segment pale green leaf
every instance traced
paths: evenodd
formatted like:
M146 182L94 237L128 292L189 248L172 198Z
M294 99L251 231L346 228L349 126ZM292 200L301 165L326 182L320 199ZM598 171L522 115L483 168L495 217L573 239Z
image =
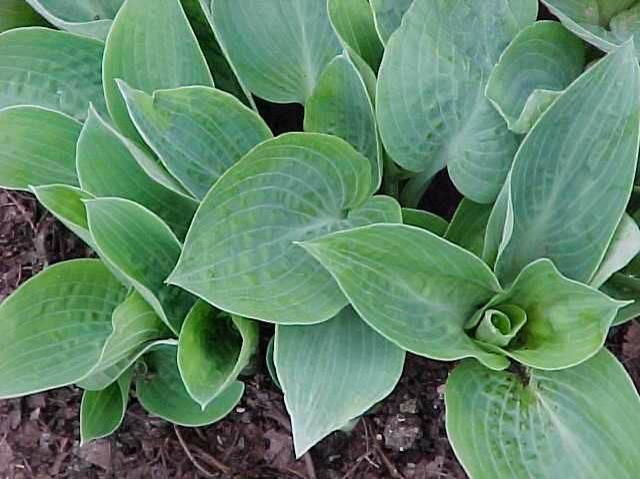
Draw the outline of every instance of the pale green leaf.
M640 400L633 384L623 367L608 351L602 351L598 355L574 368L553 372L529 370L522 375L510 372L492 372L473 361L465 362L456 368L447 382L445 396L447 433L456 454L470 477L478 479L548 479L569 478L591 479L616 478L635 479L640 468L640 457L637 453L637 445L640 440Z
M487 226L493 206L489 205L479 204L464 198L458 206L444 236L447 240L458 245L471 252L478 257L482 257Z
M77 382L87 375L98 361L104 344L111 333L111 313L125 297L126 291L99 260L84 259L64 262L50 267L25 283L0 305L0 398L17 397L63 386Z
M632 303L619 310L618 314L612 325L616 326L622 324L636 317L640 316L640 256L636 256L624 269L616 273L608 279L600 289L606 294L615 299L625 301L634 301Z
M177 346L162 345L158 347L145 356L144 361L147 367L147 375L138 379L136 383L137 397L144 408L150 413L175 424L190 427L204 426L215 422L226 416L239 402L244 392L244 384L237 381L224 391L203 410L189 395L182 382L176 359Z
M403 168L420 174L422 185L446 166L453 183L468 198L481 204L494 201L504 183L518 145L518 139L507 127L503 119L484 95L487 79L503 50L520 30L533 22L537 13L537 0L488 0L484 2L473 0L415 0L405 15L402 24L389 41L380 69L377 99L377 114L381 137L391 158Z
M304 324L321 322L335 316L346 304L346 300L328 273L295 242L314 238L330 232L376 222L401 222L401 210L396 201L388 197L371 197L372 187L370 162L341 139L322 134L292 133L262 143L224 174L204 199L193 221L178 265L168 281L182 287L221 309L245 317L286 324Z
M609 245L604 258L594 276L589 284L596 288L601 287L613 274L627 266L640 252L640 229L632 217L625 213L620 222Z
M421 210L406 208L402 208L403 223L407 225L413 226L424 229L442 237L444 236L449 226L448 222L439 216L433 213Z
M374 12L375 24L380 38L385 45L390 37L400 26L403 17L413 2L413 0L370 0L371 7Z
M104 67L103 76L105 97L113 121L123 134L134 140L139 140L139 136L129 117L126 106L115 80L120 78L133 88L142 90L150 94L157 90L192 85L213 86L213 80L204 57L179 0L127 0L119 11L107 38L104 56Z
M29 5L25 0L4 0L0 6L0 32L2 32L15 28L39 25L46 25L46 23Z
M150 305L167 326L177 335L184 319L195 302L195 298L178 288L166 284L165 280L175 265L180 254L181 244L165 223L152 212L137 204L128 200L115 198L101 198L86 202L89 226L98 254L119 270Z
M235 381L249 362L256 349L258 338L258 328L255 322L236 316L230 316L213 308L203 301L199 301L194 306L186 318L180 333L178 349L178 365L184 385L192 398L204 409Z
M28 191L30 186L37 186L60 183L71 185L79 185L75 167L75 147L82 125L70 117L51 110L30 106L18 106L0 110L0 178L0 187Z
M302 326L290 326L278 325L276 329L274 359L278 377L285 396L285 402L291 421L296 456L300 457L328 434L345 426L351 421L361 415L392 392L401 376L405 357L405 352L381 336L364 323L351 308L347 307L334 318L318 325Z
M494 266L502 244L504 236L511 234L509 229L505 229L507 222L507 217L510 204L509 200L510 192L509 194L510 178L508 174L506 182L493 205L486 228L482 256L483 260L492 267Z
M505 50L491 73L486 88L486 94L504 118L511 130L519 134L524 134L529 130L541 112L549 106L557 96L552 93L564 90L570 83L582 73L585 62L585 48L582 41L563 27L560 23L551 21L540 21L522 30Z
M524 266L539 258L550 258L564 276L583 282L590 281L602 260L630 197L637 160L640 131L640 71L630 42L600 61L575 81L551 106L527 135L518 151L510 176L510 194L506 228L495 270L503 284L511 282Z
M99 41L65 32L42 28L33 27L13 30L0 34L0 108L16 105L32 105L59 111L81 121L86 117L88 107L91 102L101 114L107 112L102 86L102 61L104 45Z
M242 82L257 96L276 103L305 103L313 91L320 75L327 65L341 50L340 42L329 21L326 1L310 0L261 0L257 2L245 2L234 0L212 0L211 11L219 41L228 54L231 63L236 69Z
M349 143L359 152L369 159L371 163L372 177L374 188L379 189L382 176L382 151L377 132L375 113L373 103L367 91L366 85L357 68L345 52L331 61L319 78L315 89L305 105L304 126L305 131L330 134L340 137Z
M269 375L272 381L278 388L278 389L282 390L282 387L278 378L276 369L275 364L274 354L275 344L275 335L270 338L267 348L265 361Z
M194 200L171 189L165 183L161 183L146 173L140 158L147 157L146 163L155 161L149 158L144 151L120 135L91 109L77 144L77 171L82 188L97 197L111 196L125 198L144 206L163 218L180 238L184 238L197 206Z
M465 324L479 306L485 303L501 290L493 273L479 258L431 233L411 226L386 224L368 226L338 232L301 244L331 273L354 308L367 323L382 335L410 352L438 360L453 360L474 356L493 368L504 368L509 363L505 358L485 351L463 332Z
M151 96L139 90L134 90L124 83L119 83L126 102L131 119L139 132L167 169L195 197L201 199L222 174L259 143L272 137L269 128L259 116L230 94L212 88L197 86L157 91Z

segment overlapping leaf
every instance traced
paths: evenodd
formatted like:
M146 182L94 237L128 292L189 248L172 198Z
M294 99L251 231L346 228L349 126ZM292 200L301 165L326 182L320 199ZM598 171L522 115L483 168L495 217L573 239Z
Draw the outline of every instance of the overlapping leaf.
M41 16L40 16L23 0L5 0L0 6L0 32L2 32L15 28L39 25L45 25L46 23Z
M590 285L596 288L601 287L613 274L627 266L640 252L640 229L635 221L632 217L625 213L622 218L615 232L604 258L590 282Z
M426 211L409 208L402 208L403 223L407 225L418 227L424 229L442 237L444 236L449 226L449 223L438 215Z
M373 9L376 26L379 36L383 43L386 45L390 37L399 27L404 15L414 1L412 0L370 0L371 8Z
M471 252L480 258L484 248L484 243L487 226L492 209L491 205L486 205L475 203L465 198L460 203L446 231L445 238Z

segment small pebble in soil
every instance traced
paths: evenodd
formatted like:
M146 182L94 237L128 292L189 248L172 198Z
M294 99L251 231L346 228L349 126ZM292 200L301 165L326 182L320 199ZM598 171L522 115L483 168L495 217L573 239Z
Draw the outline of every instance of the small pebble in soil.
M422 431L420 427L420 422L417 416L406 414L397 414L390 417L385 425L384 432L385 446L390 449L395 451L402 452L406 451L412 448L416 441L422 437Z
M404 401L399 405L399 409L401 413L410 414L416 414L417 412L417 399L413 398L414 399L408 399Z

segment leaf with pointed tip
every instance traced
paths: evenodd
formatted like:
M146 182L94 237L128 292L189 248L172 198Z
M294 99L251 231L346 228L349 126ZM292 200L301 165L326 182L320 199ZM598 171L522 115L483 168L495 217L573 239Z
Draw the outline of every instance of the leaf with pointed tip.
M509 362L503 357L486 351L464 332L465 323L477 309L491 299L501 288L492 272L480 259L459 247L429 232L411 226L386 224L366 226L332 234L302 243L303 247L331 273L354 308L371 327L396 344L413 353L439 360L454 360L474 356L491 368L506 368Z
M107 112L102 86L102 61L104 46L101 42L89 38L45 28L32 27L12 30L0 34L0 108L17 105L27 105L43 107L64 113L80 121L86 117L88 107L91 102L101 114Z
M444 236L449 241L462 247L480 258L484 247L485 234L492 209L492 205L477 204L465 197L459 204Z
M640 316L640 256L636 256L626 267L609 278L607 282L602 285L600 289L606 294L613 298L623 301L632 301L634 302L619 310L618 314L612 325L617 326L637 317Z
M115 382L102 390L96 391L84 390L80 410L80 428L81 444L86 444L91 441L111 435L119 428L124 418L128 402L132 371L129 370Z
M400 26L403 17L413 2L413 0L370 0L371 7L374 13L375 25L379 36L382 42L386 45L391 36Z
M640 457L637 453L637 445L640 440L640 400L633 384L623 367L608 351L603 350L598 355L576 367L559 371L527 370L526 380L516 373L490 371L473 361L467 361L456 367L447 382L445 396L447 433L458 458L470 477L498 479L556 479L561 477L591 479L612 478L635 478L640 467Z
M204 409L234 382L243 369L247 366L256 349L258 337L258 328L255 322L236 316L231 316L216 310L203 301L198 301L187 316L181 330L178 347L178 365L183 383L192 398Z
M196 299L178 288L165 284L165 280L173 268L180 254L181 244L165 223L152 212L137 204L128 200L115 198L100 198L86 202L89 226L98 254L119 270L150 305L166 325L177 335L186 316Z
M153 346L164 340L172 337L172 333L167 328L152 308L138 292L134 292L114 310L112 318L113 331L105 344L100 360L92 370L90 375L77 384L84 389L91 390L102 390L118 379L140 357Z
M37 14L25 0L4 0L0 6L0 33L15 28L40 25L46 25L46 23L41 16Z
M46 269L25 283L0 305L0 398L18 397L75 383L87 375L98 361L104 344L111 333L111 313L126 295L126 291L99 260L84 259L60 263Z
M623 214L631 194L640 138L640 70L630 42L598 62L568 87L530 131L518 151L510 175L508 220L495 270L504 285L510 283L527 264L539 258L550 258L563 275L581 282L589 282L600 264Z
M627 266L640 252L640 229L633 218L625 213L620 222L609 245L604 258L594 276L589 284L595 288L600 288L613 274Z
M346 53L335 57L329 64L319 78L315 90L305 105L304 126L305 131L330 134L340 137L349 143L359 152L370 160L372 172L371 176L375 190L379 188L382 176L382 151L377 132L374 105L367 91L366 85L356 66Z
M334 231L377 222L401 222L401 210L396 201L388 197L371 197L372 189L370 162L340 138L314 133L290 133L262 143L224 174L204 199L195 217L178 264L168 281L189 291L225 311L245 317L286 324L305 324L321 322L331 318L348 303L328 273L296 243Z
M272 133L261 118L230 94L211 88L199 86L157 91L151 96L142 91L133 89L124 83L120 85L131 119L139 132L167 169L194 197L201 199L222 174L259 143L272 137Z
M146 377L139 378L136 382L136 388L137 396L141 404L149 413L178 425L190 427L204 426L215 422L225 417L239 402L244 392L244 384L238 381L234 382L203 410L189 395L182 382L177 362L177 346L162 345L156 348L146 355L144 359L148 371Z
M26 0L31 6L53 25L63 30L92 37L101 40L105 39L111 26L113 19L124 0L86 0L80 1L58 0Z
M212 0L211 11L219 41L228 54L230 61L237 70L241 79L254 94L268 101L279 103L305 103L312 93L320 75L327 65L341 50L340 43L329 21L326 1L308 0L264 0L248 3L235 0Z
M443 237L449 227L449 223L438 215L426 211L409 208L402 208L403 223L407 225L414 226L431 232L439 236Z
M0 145L0 185L4 188L28 191L30 186L38 186L59 183L71 185L79 185L75 167L75 147L82 125L72 118L57 112L33 106L18 106L0 110Z
M377 114L381 137L390 157L403 168L420 174L424 182L446 166L454 184L468 198L480 204L494 201L507 176L519 140L507 127L503 119L484 95L486 81L504 48L520 30L535 20L538 3L534 0L492 0L484 1L415 0L405 15L403 23L388 43L379 74L377 101Z
M552 93L562 91L576 78L582 73L585 62L585 48L582 41L563 27L560 23L552 21L539 21L519 32L502 54L498 63L491 73L486 88L486 94L503 117L512 131L519 134L526 134L537 118L536 114L548 107L557 96Z
M80 135L77 146L77 171L82 188L97 197L120 197L136 202L157 214L167 222L178 237L184 238L198 204L192 199L175 191L160 183L146 173L138 160L147 154L118 133L101 118L95 111L91 110Z
M328 7L330 22L345 48L349 48L359 56L372 68L377 71L382 57L384 48L377 33L372 9L367 0L328 0Z
M104 55L103 79L105 96L112 119L121 132L133 140L141 141L139 135L129 117L126 106L115 80L119 79L128 83L131 87L142 90L150 94L157 90L175 88L182 86L193 85L213 86L213 80L204 57L179 0L128 0L119 11L107 38Z

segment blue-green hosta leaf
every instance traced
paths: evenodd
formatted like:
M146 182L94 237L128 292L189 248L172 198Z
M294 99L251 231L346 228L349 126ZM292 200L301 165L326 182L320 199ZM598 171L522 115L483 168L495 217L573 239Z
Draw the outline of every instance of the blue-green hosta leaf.
M17 106L0 110L0 178L0 187L28 191L29 187L58 183L73 185L79 185L75 167L75 149L82 125L71 117L51 110L30 106Z
M448 222L439 216L433 213L421 210L406 208L402 208L402 215L404 224L424 229L442 237L444 236L449 226Z
M589 479L616 478L634 479L640 469L640 457L637 453L637 445L640 440L640 400L631 380L620 363L607 351L603 350L598 355L576 367L560 371L528 370L525 377L511 372L492 372L473 361L466 361L455 369L447 382L445 396L447 434L457 455L470 477L478 479L545 479L572 478Z
M165 284L165 280L177 262L181 249L181 244L169 228L158 216L138 204L125 199L113 198L101 198L86 202L89 226L98 254L119 270L150 305L167 326L177 335L188 312L195 302L195 298L178 288Z
M482 257L487 226L492 209L492 205L479 204L464 198L458 206L444 236L449 241L458 245L471 252L478 257Z
M31 6L53 25L61 29L102 40L106 38L113 19L124 0L52 0L26 0Z
M640 131L640 72L632 44L628 43L601 60L567 88L529 132L518 151L510 175L508 221L495 269L503 284L511 282L524 266L539 258L550 258L564 276L583 282L590 281L602 260L630 197L637 160Z
M149 413L176 424L189 427L196 427L211 424L225 417L239 402L244 392L244 384L237 381L233 383L203 410L189 395L182 382L177 362L177 346L163 345L157 347L145 356L144 361L148 369L146 377L139 378L136 382L137 397L142 405Z
M274 351L275 347L275 335L271 337L267 346L266 356L265 360L268 372L272 381L278 388L278 389L282 390L282 387L278 378L275 363Z
M366 85L357 68L347 54L343 53L332 60L318 80L317 86L305 106L304 127L305 131L330 134L340 137L349 143L359 152L369 159L371 163L373 185L375 189L379 188L382 176L382 150L378 137L373 103L367 91Z
M109 196L126 198L148 208L166 221L179 238L184 238L197 206L195 201L153 178L144 170L142 157L146 157L147 164L154 161L141 149L120 135L99 116L95 111L91 109L77 144L77 171L82 188L97 197Z
M511 130L520 134L526 133L541 114L558 96L552 93L562 91L576 78L582 73L585 62L585 48L582 41L563 27L560 23L551 21L540 21L522 30L505 50L489 78L486 89L486 94L504 118Z
M540 259L524 268L510 289L496 296L488 303L487 308L497 305L515 305L527 314L527 319L518 338L509 346L498 350L526 365L540 369L553 370L562 369L576 365L597 353L603 345L610 327L620 309L626 303L613 300L601 292L588 286L563 277L549 259Z
M549 9L563 24L568 29L589 43L606 52L612 51L618 46L640 33L640 7L635 0L541 0Z
M509 362L503 357L487 352L464 333L464 325L477 309L501 290L497 280L489 268L479 258L431 233L411 226L386 224L367 226L331 234L302 244L333 276L355 309L366 322L382 335L410 352L439 360L454 360L466 357L475 357L492 368L505 368Z
M59 111L81 121L86 117L88 105L92 103L101 114L107 112L102 86L102 61L104 44L96 40L64 32L43 28L33 28L14 29L0 34L0 108L16 105L32 105Z
M278 103L305 103L313 91L320 75L327 65L341 51L341 45L329 21L326 1L310 0L262 0L258 2L243 2L235 0L212 0L211 11L219 41L228 53L231 62L237 70L241 79L254 94L267 100Z
M0 33L15 28L40 25L46 25L46 22L24 0L4 0L0 6Z
M386 45L390 37L400 26L403 17L413 2L413 0L370 0L371 7L374 12L375 23L378 34L383 43Z
M640 252L640 229L635 221L632 217L625 213L622 218L615 232L604 258L594 276L590 282L590 285L596 288L601 287L613 274L627 266Z
M80 429L81 443L85 444L93 440L109 436L118 429L124 418L128 402L132 370L128 370L118 380L102 390L96 391L85 390L83 395L80 410Z
M388 197L371 197L372 189L370 162L340 138L314 133L291 133L262 143L224 174L204 199L195 217L179 262L168 281L193 293L222 310L245 317L286 324L304 324L321 322L334 316L348 303L328 273L295 242L317 237L333 231L378 222L401 222L401 210L396 201Z
M77 384L84 389L97 391L104 389L118 379L140 357L152 347L172 337L172 333L167 328L152 308L138 292L132 292L129 297L114 310L112 318L113 332L106 342L100 359L87 378Z
M501 248L504 236L511 234L509 228L506 229L510 195L509 191L510 183L509 175L494 204L488 219L485 235L482 255L482 259L493 268Z
M480 203L489 203L495 199L506 177L518 145L518 139L507 127L503 119L484 95L487 79L503 50L520 30L535 20L538 3L534 0L491 0L480 2L473 0L415 0L404 17L403 23L388 43L380 70L377 99L377 114L382 140L391 158L403 168L420 174L424 182L446 166L455 185L467 198Z
M112 119L121 132L131 139L139 141L139 136L129 117L126 106L115 80L120 78L133 88L142 90L150 94L157 90L190 85L213 86L213 80L204 57L179 0L127 0L118 13L106 41L103 76L105 97Z
M201 199L222 174L259 143L272 137L272 133L261 118L230 94L208 87L197 86L155 91L152 96L119 83L132 121L148 145L152 148L169 172L195 197Z
M377 33L372 9L367 0L328 0L328 8L330 21L336 33L340 39L344 47L350 49L363 59L373 69L377 71L382 57L384 48Z
M83 379L99 360L103 346L112 331L110 314L125 297L126 291L100 261L91 259L69 261L51 266L25 283L0 305L0 398L17 397L71 384Z
M278 325L276 329L274 359L278 377L285 395L285 401L292 423L292 429L296 455L300 457L328 434L345 426L351 421L361 415L392 392L402 373L405 356L404 351L381 336L363 322L351 308L347 307L334 318L318 325L302 326L290 326Z
M258 328L255 322L236 316L230 316L213 308L203 301L199 301L194 306L186 318L180 333L178 349L178 365L184 385L191 396L203 409L232 384L249 362L256 349L258 337Z

